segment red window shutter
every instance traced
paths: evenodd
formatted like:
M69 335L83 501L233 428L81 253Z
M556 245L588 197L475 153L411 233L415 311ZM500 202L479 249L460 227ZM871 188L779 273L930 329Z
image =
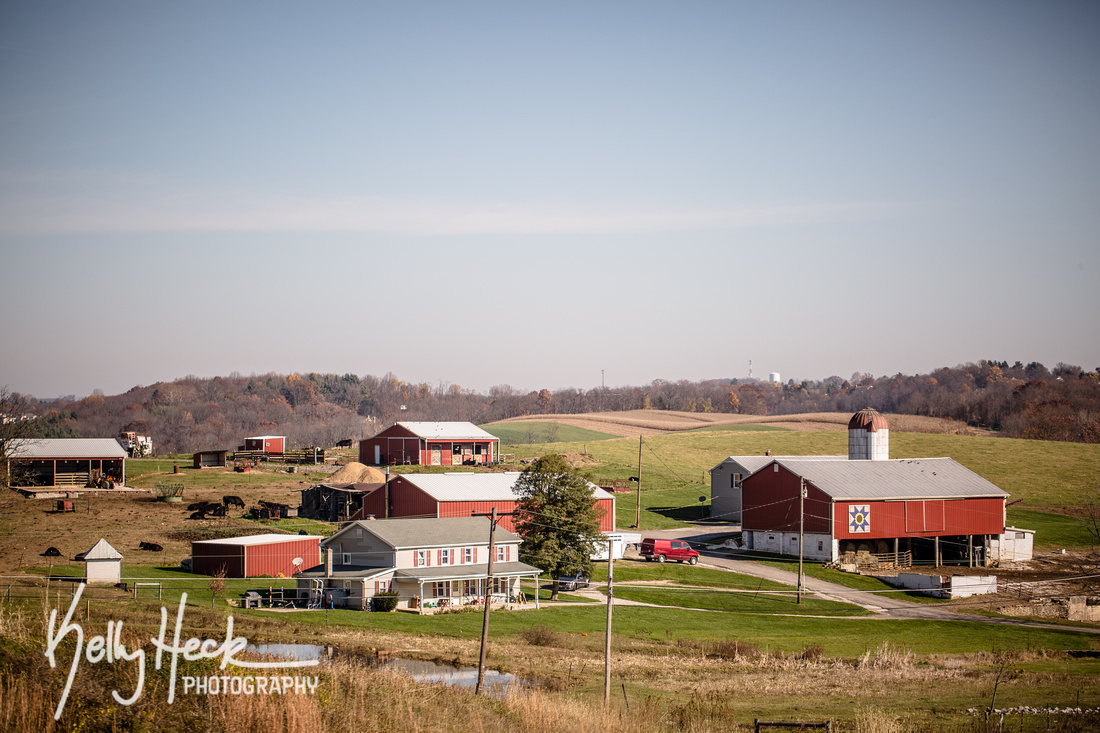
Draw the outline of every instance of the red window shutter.
M509 545L510 546L506 546L506 550L505 557L506 561L510 561L510 552L511 546Z
M437 550L437 565L442 565L442 550Z
M473 562L476 563L477 561L477 550L476 546L473 550Z
M450 564L452 565L456 564L455 561L455 557L459 551L458 548L452 548L450 556Z
M425 551L425 555L426 565L430 567L431 565L431 555L430 551Z

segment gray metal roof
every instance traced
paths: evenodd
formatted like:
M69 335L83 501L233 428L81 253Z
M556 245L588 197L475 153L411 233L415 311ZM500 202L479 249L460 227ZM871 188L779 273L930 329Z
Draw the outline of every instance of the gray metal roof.
M469 422L398 422L397 424L412 432L419 437L430 440L459 440L466 439L489 440L498 440L495 436Z
M489 520L485 517L458 517L454 518L429 518L362 520L351 523L330 537L320 543L323 549L354 527L360 527L373 534L396 550L411 548L420 549L488 544ZM495 535L495 541L504 544L513 544L521 541L519 536L498 526Z
M403 474L402 478L412 483L438 501L515 501L519 498L515 492L515 484L521 472L487 473L455 472L438 474ZM590 483L595 499L614 498L613 494Z
M299 572L295 577L319 578L330 577L338 579L366 579L394 571L392 567L352 565L334 565L331 576L326 576L324 563Z
M848 455L810 456L774 456L752 455L750 456L730 456L709 470L713 471L728 463L738 464L750 474L778 459L789 460L848 460Z
M100 539L97 543L84 554L83 561L96 560L120 560L124 557L104 539Z
M284 542L316 539L321 540L323 536L307 535L281 534L268 533L268 534L251 535L208 540L194 541L193 544L216 544L250 546L284 543Z
M419 581L442 581L458 579L466 579L485 578L489 572L487 564L471 564L469 565L445 566L414 568L406 568L395 571L395 576L406 577ZM495 562L493 566L493 575L498 577L520 575L541 574L543 570L520 562Z
M52 439L30 439L18 446L12 457L17 458L40 459L105 458L126 458L128 454L114 438L56 438Z
M781 466L805 479L834 499L843 500L883 499L887 500L978 497L1007 497L1008 493L950 458L921 458L915 459L826 461L806 459L775 459Z

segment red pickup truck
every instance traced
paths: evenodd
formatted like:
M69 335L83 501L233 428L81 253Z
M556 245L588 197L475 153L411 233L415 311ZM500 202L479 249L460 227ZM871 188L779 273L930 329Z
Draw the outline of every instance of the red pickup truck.
M674 560L681 563L686 562L692 565L697 564L699 556L698 552L691 548L690 544L686 541L649 538L644 538L641 544L640 553L647 561L656 561L663 563L669 560Z

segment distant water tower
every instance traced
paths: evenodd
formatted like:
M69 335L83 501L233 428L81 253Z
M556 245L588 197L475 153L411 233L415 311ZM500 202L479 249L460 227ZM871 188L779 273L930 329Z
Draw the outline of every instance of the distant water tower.
M849 460L889 460L889 435L888 422L882 414L871 408L866 408L856 413L851 419L848 426L849 444Z
M781 383L781 378L780 373L776 372L770 372L769 375L768 381L772 383L777 383L775 384Z

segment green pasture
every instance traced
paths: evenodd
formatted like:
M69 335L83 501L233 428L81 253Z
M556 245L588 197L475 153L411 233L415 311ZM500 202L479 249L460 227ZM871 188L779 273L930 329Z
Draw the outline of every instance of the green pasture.
M211 577L188 573L177 567L151 566L128 566L124 564L122 568L122 581L131 585L136 582L161 583L162 602L177 604L183 593L187 594L188 605L202 605L209 608L212 596ZM50 568L44 567L24 568L26 572L50 577L52 581L50 595L52 601L58 589L62 590L62 603L66 605L79 580L84 579L84 565L57 565ZM248 590L265 591L269 588L296 589L296 580L281 578L253 578L249 579L224 579L225 590L218 594L219 603L223 603L226 598L238 600ZM130 597L113 588L105 588L89 586L84 593L85 598L111 599L115 602L124 602ZM143 587L139 589L139 602L149 600L156 601L157 588Z
M684 640L703 642L739 640L753 643L762 651L796 653L812 645L820 645L829 657L855 657L874 651L884 644L922 656L1018 650L1093 649L1094 635L1063 628L1042 629L977 622L898 620L881 620L871 617L831 617L787 615L773 613L706 611L664 607L616 606L613 617L613 634L620 638L662 643ZM345 610L296 612L290 615L264 610L233 609L234 615L278 620L290 627L297 627L299 639L307 640L309 628L330 629L337 625L351 630L363 627L422 635L475 639L481 634L482 611L424 616L400 612L382 614ZM500 638L517 635L531 627L545 625L563 634L603 638L607 611L603 604L544 606L540 611L492 611L489 635Z
M1035 550L1040 551L1055 551L1062 548L1084 548L1096 546L1097 540L1088 531L1080 518L1059 513L1050 513L1013 507L1008 507L1007 514L1008 525L1026 529L1035 530Z
M256 487L276 485L297 486L301 481L318 482L323 480L328 474L288 474L284 468L271 468L257 469L244 473L205 470L181 467L181 472L177 474L173 473L173 463L169 462L152 461L133 471L128 460L127 465L128 480L126 485L136 488L154 488L157 483L181 483L185 486L184 502L187 503L186 489L213 488L230 493L234 490L246 491L251 487Z
M546 421L523 421L494 423L478 426L500 439L501 443L510 445L573 442L596 441L615 439L619 436L561 423ZM557 426L558 434L552 442L550 438L551 426Z
M844 572L811 562L803 562L804 576L837 584L858 591L863 591L914 602L931 603L942 603L947 601L923 594L898 591L877 578ZM798 558L783 558L776 556L768 559L758 558L751 558L753 562L798 574ZM745 556L738 559L750 559Z

